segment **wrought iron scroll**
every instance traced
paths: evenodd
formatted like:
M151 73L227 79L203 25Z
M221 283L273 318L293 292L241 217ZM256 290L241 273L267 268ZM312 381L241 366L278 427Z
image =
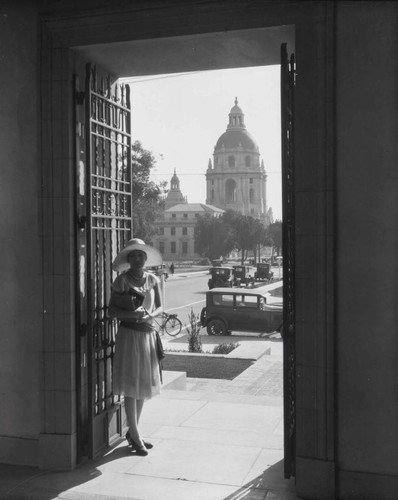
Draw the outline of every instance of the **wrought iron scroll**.
M110 77L99 76L95 67L88 63L86 67L86 112L88 132L86 136L87 144L86 195L89 217L87 230L89 236L87 240L88 270L88 298L89 309L87 330L91 371L89 375L91 390L92 419L110 409L119 399L113 394L112 371L115 346L116 322L107 316L111 286L114 276L111 265L120 248L131 238L132 229L131 158L130 102L129 86L111 83Z
M295 476L296 436L296 383L295 344L295 221L294 182L294 98L295 76L295 59L293 53L289 59L286 44L281 45L281 89L282 171L283 223L282 227L283 243L283 298L284 310L283 314L284 360L284 450L285 454L284 467L285 478Z

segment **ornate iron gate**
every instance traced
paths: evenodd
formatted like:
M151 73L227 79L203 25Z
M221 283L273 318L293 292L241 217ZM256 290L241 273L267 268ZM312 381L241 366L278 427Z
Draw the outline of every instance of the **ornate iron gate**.
M295 276L294 272L295 266L295 227L294 178L294 105L295 70L295 59L293 53L289 60L286 43L281 45L281 85L282 173L283 221L282 231L283 237L283 297L284 311L283 315L284 347L284 427L285 477L295 476L296 432L296 386L295 343Z
M122 434L121 407L118 396L113 395L112 374L116 327L116 322L107 315L111 286L114 276L111 267L112 262L118 252L132 236L130 98L128 86L111 83L111 76L101 76L93 65L87 63L86 72L85 92L76 92L77 161L77 246L78 306L77 310L79 338L78 346L80 363L78 370L78 427L79 455L92 457Z

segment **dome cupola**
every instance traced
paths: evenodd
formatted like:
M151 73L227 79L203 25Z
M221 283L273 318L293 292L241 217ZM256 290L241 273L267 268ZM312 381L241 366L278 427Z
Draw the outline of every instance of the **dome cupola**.
M180 190L180 182L178 177L176 174L176 169L174 169L174 173L170 181L170 184L171 190Z
M227 129L234 128L241 128L246 129L246 127L244 123L244 115L241 109L238 105L238 101L236 96L235 100L235 104L231 109L230 113L229 114L229 123L227 127Z
M167 209L175 205L187 203L187 199L183 195L180 189L180 181L176 173L176 169L174 169L174 174L170 181L170 189L166 197L165 202L165 208Z

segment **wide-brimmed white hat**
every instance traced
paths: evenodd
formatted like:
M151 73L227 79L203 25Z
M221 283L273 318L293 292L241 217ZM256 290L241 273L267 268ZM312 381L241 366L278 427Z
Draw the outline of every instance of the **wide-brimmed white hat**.
M115 271L120 272L128 270L130 268L130 264L127 259L130 252L135 250L139 250L145 252L147 256L147 259L145 265L147 267L161 265L163 261L163 258L160 252L155 248L145 244L143 240L137 238L133 238L127 242L126 246L122 249L116 257L112 265L112 267Z

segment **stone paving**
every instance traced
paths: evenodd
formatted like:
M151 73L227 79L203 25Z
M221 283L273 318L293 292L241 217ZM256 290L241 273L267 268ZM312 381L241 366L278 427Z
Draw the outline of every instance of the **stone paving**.
M147 457L140 457L131 452L124 440L109 449L105 455L82 465L75 470L68 472L42 471L34 468L0 465L0 500L123 500L296 500L294 479L285 480L283 476L283 432L282 343L279 339L264 340L264 345L270 346L270 354L264 354L234 380L187 379L186 389L165 389L161 395L146 403L140 425L144 436L155 444Z

